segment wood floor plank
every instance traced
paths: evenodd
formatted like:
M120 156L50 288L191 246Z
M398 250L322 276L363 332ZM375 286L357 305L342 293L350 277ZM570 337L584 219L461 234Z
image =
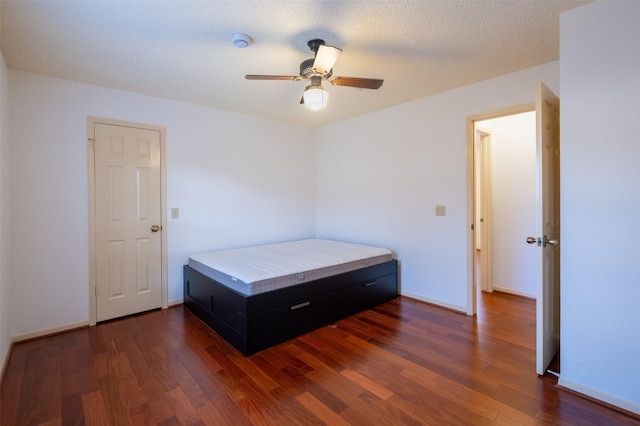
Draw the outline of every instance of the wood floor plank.
M239 353L234 353L229 358L239 369L243 371L265 392L269 392L279 387L278 383L273 380L263 371L257 366L254 363L251 359L243 356Z
M191 376L199 385L205 394L211 399L216 397L225 391L223 386L221 386L217 379L216 372L220 371L217 362L213 367L209 362L208 357L204 355L204 351L196 353L184 347L175 350L176 356Z
M255 366L261 370L267 377L277 383L279 388L296 395L300 394L304 390L281 369L276 366L277 364L272 363L271 352L266 350L252 356L251 360Z
M371 407L361 397L366 391L360 386L340 373L342 369L334 370L325 366L321 363L306 357L308 365L312 365L316 368L306 369L306 373L300 372L294 376L301 388L308 391L329 407L334 407L334 411L355 424L370 424L383 418L385 413L380 411L380 407ZM298 345L287 345L282 348L290 351Z
M374 381L353 370L347 369L341 371L341 374L360 386L365 390L370 392L375 395L382 400L386 400L395 394L382 386L381 386Z
M264 401L269 405L269 410L274 411L274 417L281 419L288 419L286 423L288 424L307 425L323 425L324 423L315 415L296 399L296 395L286 392L279 388L277 388L268 393L269 399Z
M2 398L2 395L20 395L24 376L24 369L18 364L15 370L6 373L0 387L0 425L9 425L16 424L16 417L18 413L18 409L21 399L19 398ZM13 355L10 361L13 360Z
M114 379L117 384L117 392L125 404L125 409L130 410L147 402L145 395L140 386L136 376L129 363L129 354L120 353L111 357L111 363L114 374Z
M195 408L192 404L191 401L180 387L166 393L168 399L177 419L183 424L194 424L201 421L201 419Z
M239 426L252 425L249 420L233 402L227 399L217 399L219 400L214 400L197 409L199 415L205 425L210 426L216 426L224 424L235 425Z
M38 424L61 416L61 397L51 398L51 395L61 396L62 392L62 386L60 364L60 339L58 335L51 339L51 346L45 345L36 345L29 350L24 373L24 377L20 392L21 396L16 419L17 424Z
M120 387L116 375L112 373L101 377L100 382L101 382L100 395L107 410L108 420L110 424L116 424L125 426L130 424L129 419L129 415L127 406L127 402L124 395L120 393Z
M539 377L535 373L535 302L510 295L478 293L478 316L470 317L407 298L391 301L245 358L217 334L182 306L151 312L14 345L0 389L0 423L4 426L59 425L251 425L368 424L579 425L640 425L640 420L558 388L555 375Z
M514 408L485 395L440 376L431 376L417 373L412 370L408 369L400 373L401 375L424 387L425 391L430 391L441 395L450 400L463 400L466 408L472 411L485 419L494 421L501 415L508 415L513 419L522 418L526 416Z
M108 426L110 422L107 405L102 390L98 390L82 395L82 405L85 421L87 426Z
M63 396L61 403L61 424L68 425L81 425L85 424L84 414L83 409L82 394L78 392L74 394Z
M143 404L129 411L130 418L130 422L132 426L152 426L157 425L159 421L155 421L155 417L149 404Z
M57 417L50 420L43 422L39 423L39 425L37 426L63 426L62 419L61 417Z
M153 384L149 385L145 385L143 389L145 393L148 403L134 409L132 413L135 417L142 418L146 418L146 409L150 413L151 417L155 423L160 423L174 416L174 412L172 408L167 394L170 390L164 389L161 384Z
M311 393L307 392L302 393L295 398L307 409L327 425L344 426L350 424L345 421L334 411L325 405L319 400L314 397Z

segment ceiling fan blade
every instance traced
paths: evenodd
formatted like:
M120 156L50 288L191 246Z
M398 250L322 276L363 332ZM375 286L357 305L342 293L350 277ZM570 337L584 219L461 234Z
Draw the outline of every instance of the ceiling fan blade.
M329 72L333 67L343 50L332 46L320 45L318 48L313 65L316 72L323 74Z
M245 75L245 79L250 80L283 80L296 81L301 79L301 77L299 76L274 75L273 75Z
M337 86L344 86L360 88L371 89L379 89L382 85L384 80L380 79L359 78L353 77L336 77L330 80L331 84Z

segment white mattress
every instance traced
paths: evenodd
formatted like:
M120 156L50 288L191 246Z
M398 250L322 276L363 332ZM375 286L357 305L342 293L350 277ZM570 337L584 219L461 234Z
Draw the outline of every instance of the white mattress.
M386 262L392 259L392 254L388 249L321 239L308 239L297 241L204 253L190 256L188 264L193 269L245 295L252 295L270 291Z

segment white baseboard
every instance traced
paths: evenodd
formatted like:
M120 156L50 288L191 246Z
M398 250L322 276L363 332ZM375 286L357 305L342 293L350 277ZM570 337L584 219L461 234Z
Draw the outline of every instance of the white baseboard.
M9 342L9 344L7 350L5 354L3 354L2 362L0 365L0 383L4 378L4 377L6 370L8 366L9 360L12 352L13 342Z
M529 299L536 300L536 296L535 294L531 294L524 292L518 291L513 289L494 286L493 289L495 291L514 295Z
M636 403L626 400L620 398L587 386L566 379L561 376L558 381L558 385L586 396L620 408L627 411L640 415L640 405Z
M399 295L404 296L421 301L434 305L435 305L467 315L466 306L462 306L451 304L438 300L428 298L407 292L401 291Z
M178 300L170 301L169 300L167 308L168 307L170 307L179 305L183 304L183 300L181 299Z
M12 337L11 341L15 343L16 342L38 338L63 332L75 329L89 326L89 321L83 321L76 323L68 324L48 329L41 330Z
M88 321L84 321L76 323L68 324L48 329L46 329L20 335L14 336L11 339L12 342L18 342L46 336L55 334L79 328L90 326L96 324L92 324ZM168 302L168 307L179 305L183 303L183 300L176 300Z

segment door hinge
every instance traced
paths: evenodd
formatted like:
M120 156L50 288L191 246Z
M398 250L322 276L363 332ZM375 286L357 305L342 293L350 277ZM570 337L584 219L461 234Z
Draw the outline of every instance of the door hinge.
M98 286L95 286L94 289L94 293L95 297L98 297Z

